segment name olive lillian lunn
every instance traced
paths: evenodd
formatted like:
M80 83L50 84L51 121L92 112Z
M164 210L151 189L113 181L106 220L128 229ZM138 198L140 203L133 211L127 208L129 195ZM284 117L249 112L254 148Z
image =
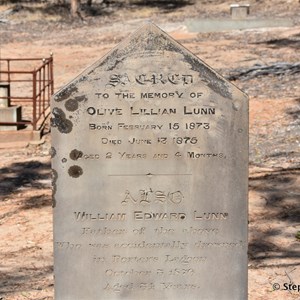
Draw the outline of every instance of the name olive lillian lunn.
M178 108L158 108L157 107L151 108L148 107L146 108L141 107L137 108L130 106L129 115L133 116L148 115L175 115L180 113ZM122 116L129 113L122 108L117 107L109 108L98 108L91 106L87 108L87 112L89 115L108 116ZM215 107L193 107L183 106L181 112L182 115L215 115Z

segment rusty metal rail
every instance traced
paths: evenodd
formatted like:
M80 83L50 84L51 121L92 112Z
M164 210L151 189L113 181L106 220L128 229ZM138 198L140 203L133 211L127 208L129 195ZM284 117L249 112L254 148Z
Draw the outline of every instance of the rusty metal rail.
M40 130L49 114L47 111L50 105L50 100L51 96L54 92L53 63L53 57L51 53L51 56L47 58L0 58L0 84L3 83L8 84L10 89L10 93L4 97L0 95L0 99L7 99L10 105L22 105L22 110L26 111L25 120L17 122L0 122L0 125L32 125L32 130Z

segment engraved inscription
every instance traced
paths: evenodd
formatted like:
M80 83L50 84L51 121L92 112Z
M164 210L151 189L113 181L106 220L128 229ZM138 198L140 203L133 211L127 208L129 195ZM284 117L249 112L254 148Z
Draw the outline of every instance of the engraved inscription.
M74 216L76 221L82 221L80 222L87 221L125 221L126 219L126 213L89 213L84 211L82 212L74 212Z
M127 229L119 229L121 228L116 229L112 229L105 226L106 227L101 228L97 228L83 227L81 230L81 234L84 235L96 236L101 235L123 235L127 233Z
M137 193L136 191L134 194L128 190L125 191L125 195L123 200L120 202L123 204L133 203L134 204L141 204L146 205L152 203L164 203L168 202L172 204L178 204L182 202L184 198L183 193L180 191L176 191L172 192L161 190L155 190L151 188L147 188L149 189L142 189Z
M173 212L169 212L165 213L161 212L150 212L138 211L134 211L134 220L145 221L161 220L168 221L182 221L186 219L187 217L186 213L180 212L181 213Z
M131 79L127 73L121 74L114 74L110 75L109 82L105 86L111 87L115 87L119 85L124 86L134 82L141 85L153 85L162 84L164 85L168 83L175 85L189 85L193 83L193 75L183 74L159 74L155 73L151 74L140 74Z

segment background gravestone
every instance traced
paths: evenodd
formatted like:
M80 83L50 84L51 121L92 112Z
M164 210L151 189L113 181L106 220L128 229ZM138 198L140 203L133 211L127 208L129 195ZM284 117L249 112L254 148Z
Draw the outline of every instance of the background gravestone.
M247 298L247 207L248 143L248 100L244 94L153 24L149 23L136 32L56 94L52 102L53 180L55 275L55 300L124 299L218 299L239 300Z

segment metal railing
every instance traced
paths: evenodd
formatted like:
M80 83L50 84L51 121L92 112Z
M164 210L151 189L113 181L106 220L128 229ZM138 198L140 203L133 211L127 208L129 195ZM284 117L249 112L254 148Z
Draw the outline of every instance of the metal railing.
M0 58L0 84L3 83L8 84L10 91L6 97L0 97L0 99L6 99L10 105L20 105L25 114L22 117L22 121L14 122L0 122L0 125L32 125L32 130L39 130L43 125L49 113L47 110L50 105L50 100L51 96L54 92L53 65L53 57L51 53L51 56L47 58Z

